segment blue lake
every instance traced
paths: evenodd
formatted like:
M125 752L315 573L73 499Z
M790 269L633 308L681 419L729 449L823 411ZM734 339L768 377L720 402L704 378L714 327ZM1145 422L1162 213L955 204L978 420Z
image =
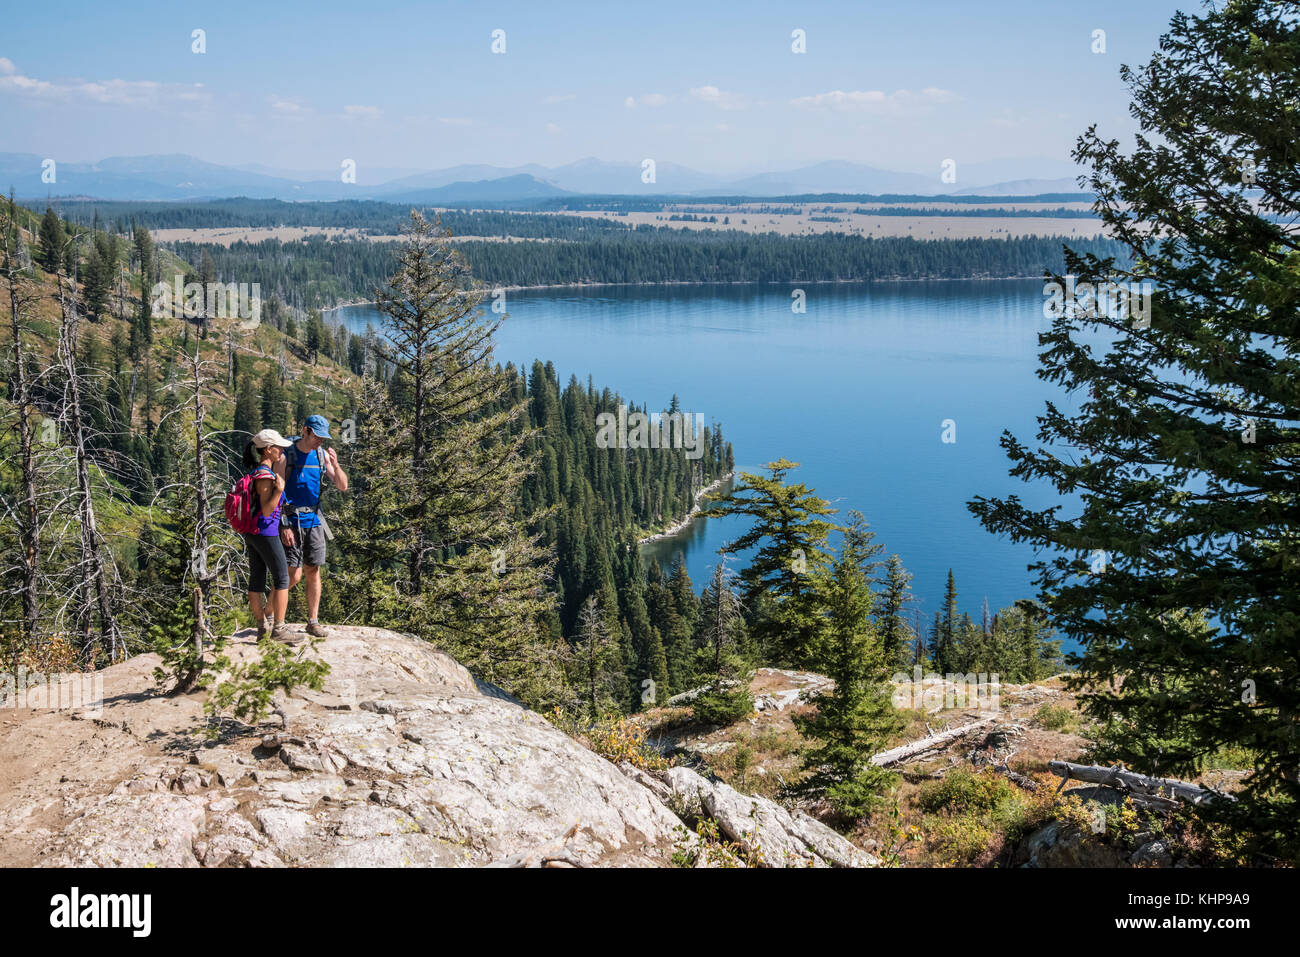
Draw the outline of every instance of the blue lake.
M1031 505L1042 506L1057 500L1051 488L1030 488L1008 476L1009 461L997 442L1004 428L1031 443L1046 398L1068 408L1074 404L1037 376L1037 334L1046 328L1042 280L971 281L808 285L805 314L793 313L789 285L612 287L510 292L507 299L509 317L498 332L497 359L528 368L535 357L554 362L563 386L571 373L654 409L666 407L675 392L683 409L721 423L725 438L733 443L738 471L758 471L765 462L784 457L802 464L792 475L832 502L843 519L851 508L862 511L888 553L897 553L914 577L913 587L927 622L940 605L948 568L954 570L960 607L978 621L985 598L993 612L1035 592L1025 565L1034 559L1033 549L990 536L964 506L972 496L1018 493ZM681 552L697 588L702 587L717 560L717 548L745 530L739 519L697 521L684 533L646 548L666 566ZM330 316L357 333L380 321L375 309L358 305L335 310ZM943 422L955 421L956 442L942 442Z

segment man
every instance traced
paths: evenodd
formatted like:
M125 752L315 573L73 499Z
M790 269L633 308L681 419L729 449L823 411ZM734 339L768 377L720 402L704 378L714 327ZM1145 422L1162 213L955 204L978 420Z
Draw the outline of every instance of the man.
M324 637L328 634L318 621L321 592L320 570L325 561L327 524L318 510L323 481L327 480L342 492L348 489L348 478L338 463L335 450L322 448L322 441L330 438L328 422L322 415L310 415L304 424L303 432L286 451L278 465L285 473L285 506L282 512L280 533L289 566L289 586L294 587L305 575L309 618L306 630L311 636Z

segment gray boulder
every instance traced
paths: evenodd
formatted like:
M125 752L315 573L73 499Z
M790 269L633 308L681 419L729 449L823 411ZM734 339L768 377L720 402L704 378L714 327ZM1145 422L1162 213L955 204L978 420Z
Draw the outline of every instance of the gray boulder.
M738 845L762 866L870 867L879 865L879 859L857 847L830 828L799 810L792 812L767 798L742 794L721 781L709 781L687 767L675 767L659 773L659 779L671 789L676 799L669 804L685 816L712 818L726 837Z

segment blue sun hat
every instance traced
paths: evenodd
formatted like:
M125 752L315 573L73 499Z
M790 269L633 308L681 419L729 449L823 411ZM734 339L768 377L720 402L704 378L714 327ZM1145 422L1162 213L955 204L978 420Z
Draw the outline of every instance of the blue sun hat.
M312 431L317 437L325 439L330 438L328 419L320 415L311 415L305 421L304 426Z

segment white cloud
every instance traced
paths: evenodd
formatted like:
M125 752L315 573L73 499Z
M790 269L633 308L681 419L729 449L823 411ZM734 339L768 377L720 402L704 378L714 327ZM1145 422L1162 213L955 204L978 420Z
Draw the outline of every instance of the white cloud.
M740 94L723 91L715 86L707 85L700 87L692 88L689 92L692 99L714 105L721 109L728 110L738 110L743 108L743 99Z
M548 134L557 134L561 132L561 126L552 122L547 123L545 128Z
M456 126L467 126L472 125L471 119L460 117L439 117L439 122L445 125Z
M346 117L377 117L383 112L378 106L361 105L345 105L343 109Z
M850 111L889 114L900 114L919 111L934 105L958 101L959 97L953 92L933 87L928 87L917 93L902 88L889 94L879 90L861 91L846 91L838 90L792 99L790 104L800 109L817 110Z
M624 102L625 108L632 109L639 105L650 107L660 107L666 104L669 99L666 95L658 93L651 93L638 97L628 96Z
M576 94L553 94L544 97L542 102L546 104L555 104L577 100Z
M12 93L41 100L83 100L102 105L153 106L172 101L193 102L207 99L208 95L201 84L178 84L117 79L101 81L73 81L55 82L34 78L17 72L15 64L6 58L0 58L0 93Z
M300 116L310 112L308 108L296 100L271 94L268 98L271 111L283 117Z

